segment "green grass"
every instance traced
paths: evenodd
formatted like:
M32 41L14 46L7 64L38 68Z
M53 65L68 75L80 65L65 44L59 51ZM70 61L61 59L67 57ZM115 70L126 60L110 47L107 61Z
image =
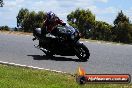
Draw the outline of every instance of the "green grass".
M81 85L77 84L75 80L76 78L73 76L66 74L59 73L48 71L42 70L38 70L26 68L13 66L1 65L0 66L0 88L132 88L132 85L130 84L89 84Z

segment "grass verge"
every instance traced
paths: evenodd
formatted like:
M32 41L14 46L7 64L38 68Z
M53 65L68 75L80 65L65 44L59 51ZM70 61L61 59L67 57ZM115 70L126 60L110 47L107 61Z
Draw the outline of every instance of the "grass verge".
M3 88L132 88L132 84L90 84L80 85L76 83L75 78L76 77L66 74L58 73L49 71L41 70L32 69L28 68L14 66L2 65L0 63L0 87Z
M81 38L82 42L83 41L95 42L98 43L96 42L103 44L114 44L119 45L117 44L122 45L132 45L132 44L125 43L117 42L108 41L98 40L86 39Z

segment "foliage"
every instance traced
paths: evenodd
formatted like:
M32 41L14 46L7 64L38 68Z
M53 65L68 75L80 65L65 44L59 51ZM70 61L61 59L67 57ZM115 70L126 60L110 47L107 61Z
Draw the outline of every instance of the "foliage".
M130 22L129 18L125 15L124 15L123 11L119 12L116 18L113 23L114 23L114 26L111 25L105 22L101 21L96 21L95 18L95 14L94 16L90 10L76 9L76 10L71 12L71 13L67 15L67 20L70 25L79 29L81 33L86 37L84 38L89 38L99 40L112 41L126 43L132 43L132 24Z
M0 26L0 30L4 30L9 31L11 29L7 26Z
M114 22L113 33L115 36L114 41L119 42L128 43L132 42L132 25L130 23L129 18L125 15L124 15L122 11L120 12L119 12Z
M120 23L124 23L125 22L130 24L129 18L125 15L124 14L122 10L120 11L122 12L119 12L115 20L114 19L114 24L115 26L119 24Z
M92 13L88 8L88 10L78 9L80 8L76 9L77 10L73 11L68 15L67 14L67 19L68 23L74 27L78 28L79 30L85 37L89 35L86 33L90 30L95 23L95 15L93 14Z
M92 31L92 37L91 35L92 39L100 40L104 40L108 41L109 40L110 42L111 38L111 30L112 26L105 22L101 21L96 21L95 23L95 27Z
M20 9L20 10L17 17L16 16L17 20L17 27L23 28L23 22L25 17L29 14L29 10L27 9L22 9L24 8Z
M102 40L110 40L111 30L112 26L105 22L101 21L96 21L95 19L95 15L93 14L92 13L90 10L76 9L76 10L71 12L67 17L68 21L69 24L79 29L81 33L85 36L85 38L97 39Z
M3 0L0 0L0 7L3 7L4 3L3 4Z
M28 9L24 9L22 8L19 12L17 18L17 26L21 28L24 32L32 32L33 29L37 27L41 27L43 22L45 18L45 13L41 11L40 10L37 14L35 11L29 12L29 10Z

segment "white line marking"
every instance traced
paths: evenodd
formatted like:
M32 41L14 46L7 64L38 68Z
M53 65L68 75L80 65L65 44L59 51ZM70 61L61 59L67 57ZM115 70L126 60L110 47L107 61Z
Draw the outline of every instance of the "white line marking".
M8 62L0 61L0 64L10 65L15 66L23 67L36 69L43 70L50 71L58 73L63 73L67 74L72 75L72 74L66 72L54 70L42 68L33 66L22 65L20 64L12 63Z

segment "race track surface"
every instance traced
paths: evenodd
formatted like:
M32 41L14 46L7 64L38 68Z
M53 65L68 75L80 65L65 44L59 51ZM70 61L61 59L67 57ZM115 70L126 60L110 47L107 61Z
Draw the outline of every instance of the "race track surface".
M48 69L62 71L70 73L76 73L79 66L83 67L86 71L89 74L93 73L94 74L99 73L103 74L107 73L122 74L128 74L132 75L132 45L125 45L106 43L102 43L83 41L83 42L89 49L91 54L90 59L86 62L79 62L77 57L75 55L74 57L70 56L66 56L64 57L60 56L56 56L52 58L46 57L44 53L34 47L34 44L37 44L37 42L33 42L32 40L33 36L19 35L8 34L4 34L0 33L0 61L19 64L30 66L33 66Z

